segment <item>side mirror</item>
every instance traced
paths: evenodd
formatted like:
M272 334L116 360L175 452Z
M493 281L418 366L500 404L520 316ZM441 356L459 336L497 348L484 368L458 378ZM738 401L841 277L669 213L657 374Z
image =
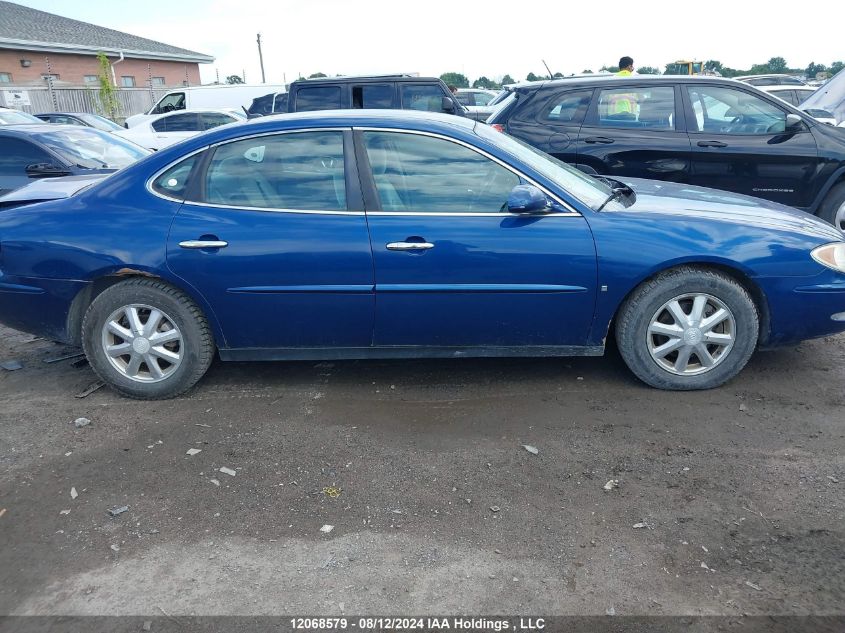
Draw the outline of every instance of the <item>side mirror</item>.
M803 130L803 122L802 118L798 115L793 113L786 114L785 129L788 132L797 132Z
M71 174L67 169L57 166L51 163L38 163L34 164L26 165L25 171L28 177L33 178L39 178L52 177L67 176Z
M538 188L532 185L517 185L512 190L508 198L507 203L508 212L518 214L535 213L548 211L550 207L547 196Z
M442 99L441 107L444 112L454 112L456 108L455 102L453 98L444 96Z

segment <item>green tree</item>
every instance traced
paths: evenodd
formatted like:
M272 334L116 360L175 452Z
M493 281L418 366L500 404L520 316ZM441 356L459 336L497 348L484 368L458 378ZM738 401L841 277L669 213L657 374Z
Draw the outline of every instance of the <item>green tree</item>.
M703 68L706 70L717 72L721 74L723 69L723 65L720 61L716 60L709 60L704 63Z
M538 81L544 79L544 77L536 75L532 72L530 72L526 77L527 82L528 81Z
M105 53L98 51L97 58L99 66L98 78L99 90L98 95L103 114L110 119L115 120L119 113L120 103L118 99L116 87L112 84L111 66Z
M504 85L513 84L517 82L509 75L509 74L505 74L502 78L500 83L504 86Z
M230 75L226 77L225 82L227 84L243 84L244 82L242 78L238 75Z
M441 80L448 85L455 86L459 88L468 88L470 85L468 78L463 74L455 72L445 72L440 77Z
M619 71L619 69L618 65L603 65L599 70L599 72L604 72L604 71L608 72L615 73Z
M481 76L472 83L472 88L486 89L492 90L501 88L499 84L493 80L488 78L485 76Z
M585 69L584 71L583 69L581 74L594 74L592 70L588 69Z
M804 72L808 79L814 79L818 73L827 71L826 65L820 64L816 64L815 62L811 62L805 70Z
M845 66L845 62L841 61L834 61L830 66L828 70L832 75L839 73Z
M637 68L636 73L644 75L659 75L660 73L658 68L647 66Z
M308 79L319 78L327 77L327 75L321 72L317 72L312 74L308 76Z
M783 57L772 57L767 63L768 68L770 73L784 73L788 71L788 65Z
M564 74L560 72L557 72L553 74L552 78L556 79L560 78L564 78L565 76Z

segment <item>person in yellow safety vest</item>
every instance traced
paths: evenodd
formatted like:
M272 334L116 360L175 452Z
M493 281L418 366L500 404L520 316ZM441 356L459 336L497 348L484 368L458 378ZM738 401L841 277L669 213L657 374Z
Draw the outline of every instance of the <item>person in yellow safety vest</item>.
M627 56L622 56L619 61L619 70L616 74L619 76L629 76L633 74L634 68L634 61L631 57Z
M632 94L616 94L611 97L608 106L608 115L619 115L625 113L629 113L632 117L635 115L636 97ZM615 74L618 76L632 76L634 69L634 60L628 56L622 56L619 61L619 71Z

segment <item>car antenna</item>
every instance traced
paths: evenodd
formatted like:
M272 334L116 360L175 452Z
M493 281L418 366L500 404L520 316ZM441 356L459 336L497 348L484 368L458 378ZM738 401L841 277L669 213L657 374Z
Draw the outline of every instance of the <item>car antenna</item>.
M543 63L547 70L549 75L549 80L553 79L553 76L550 69L544 60L541 59L542 64Z

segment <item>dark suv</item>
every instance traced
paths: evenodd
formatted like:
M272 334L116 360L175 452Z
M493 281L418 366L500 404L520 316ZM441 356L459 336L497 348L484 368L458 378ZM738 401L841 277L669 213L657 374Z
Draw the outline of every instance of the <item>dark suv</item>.
M466 110L455 99L444 82L437 78L418 77L406 75L386 75L362 77L341 77L297 80L290 85L287 101L287 112L293 112L338 109L405 109L438 112L467 116Z
M845 130L819 123L794 107L749 85L731 80L707 77L659 77L634 75L572 78L516 86L487 123L589 173L620 177L640 177L706 186L769 199L814 213L845 230Z

